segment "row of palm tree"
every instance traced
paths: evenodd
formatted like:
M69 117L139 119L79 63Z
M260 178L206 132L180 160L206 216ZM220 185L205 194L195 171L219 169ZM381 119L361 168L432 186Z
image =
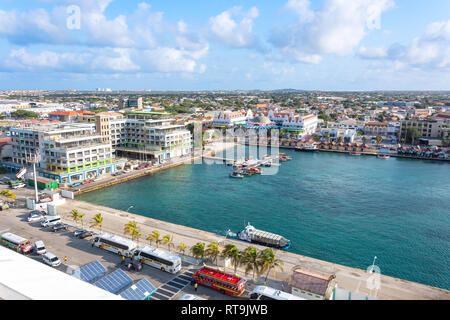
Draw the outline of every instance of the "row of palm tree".
M250 246L242 251L238 249L236 245L232 244L226 245L221 252L220 245L216 242L211 242L207 245L202 242L198 242L189 249L195 258L200 258L203 262L205 258L210 258L216 266L219 257L230 259L234 267L234 274L239 266L245 266L245 275L251 272L254 280L256 275L260 276L265 274L265 281L267 281L270 271L276 271L277 268L283 271L283 262L275 257L273 250L269 248L259 251L254 246ZM166 245L169 250L175 247L173 240L173 236L168 234L161 237L160 231L155 230L145 238L151 243L154 241L157 247L162 243ZM124 234L130 235L133 240L139 241L139 239L144 238L140 228L135 221L129 221L124 227ZM90 226L99 228L101 233L103 218L101 214L96 214L91 221ZM70 212L70 216L76 223L80 221L83 227L83 219L84 215L75 209ZM185 254L187 247L182 241L177 247L178 252Z
M275 257L273 250L269 248L259 251L254 246L250 246L245 249L246 250L240 251L235 244L227 244L220 253L219 244L215 242L211 242L208 246L205 247L205 243L199 242L191 248L192 255L197 258L204 260L205 257L209 257L217 266L217 259L219 256L230 259L234 267L234 273L236 273L238 266L245 266L245 275L251 272L254 280L256 275L260 276L265 274L265 280L266 282L271 270L275 271L277 268L283 271L283 262Z
M82 222L81 223L82 228L84 228L83 217L84 219L85 214L79 212L78 210L74 209L70 212L69 216L74 220L77 225L78 222ZM100 230L101 233L101 229L103 222L103 218L101 214L96 214L91 221L90 226L93 227L98 227Z

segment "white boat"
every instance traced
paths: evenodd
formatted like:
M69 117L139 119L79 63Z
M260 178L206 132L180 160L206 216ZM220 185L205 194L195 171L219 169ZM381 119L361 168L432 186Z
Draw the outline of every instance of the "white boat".
M234 172L230 174L230 177L233 178L237 178L241 179L245 177L241 174Z
M290 240L287 239L280 235L260 230L257 229L248 223L244 230L240 231L236 235L238 239L249 242L259 244L270 247L274 247L280 249L288 249L290 246Z

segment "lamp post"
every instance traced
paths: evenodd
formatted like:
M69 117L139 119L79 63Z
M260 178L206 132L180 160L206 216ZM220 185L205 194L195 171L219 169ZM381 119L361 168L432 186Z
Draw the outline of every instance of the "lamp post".
M373 273L376 259L377 259L377 256L375 256L373 262L372 267L370 273Z

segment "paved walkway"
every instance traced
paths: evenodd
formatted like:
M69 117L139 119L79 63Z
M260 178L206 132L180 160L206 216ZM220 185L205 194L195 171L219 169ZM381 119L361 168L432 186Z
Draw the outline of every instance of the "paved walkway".
M313 272L326 274L334 273L339 287L380 299L411 300L425 299L438 300L442 299L450 300L450 292L445 290L417 283L382 275L380 275L380 286L378 290L371 290L370 280L374 277L364 270L339 265L276 249L276 256L284 262L283 272L277 272L275 277L271 274L273 286L285 286L290 277L292 268L298 265ZM229 243L233 243L242 251L251 244L240 241L226 238L222 236L208 232L166 222L122 211L77 200L67 200L66 204L57 207L57 213L70 220L69 216L71 209L76 209L80 212L85 214L84 224L88 226L94 215L100 213L104 219L102 231L113 233L123 236L124 225L131 221L136 221L145 237L155 230L159 231L162 237L167 234L174 236L175 249L182 241L185 245L187 255L191 246L199 242L218 242L222 247ZM238 269L238 274L244 276L242 269ZM260 250L266 249L262 246L254 245ZM223 266L223 261L219 260L219 266ZM148 241L140 240L140 244ZM251 278L250 274L245 278Z

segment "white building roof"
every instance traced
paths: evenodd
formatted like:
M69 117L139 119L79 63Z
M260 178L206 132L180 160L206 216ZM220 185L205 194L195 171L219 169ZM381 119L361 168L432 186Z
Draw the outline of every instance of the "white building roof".
M113 294L65 273L30 258L17 253L14 251L0 246L0 299L52 300L124 300L119 296Z

